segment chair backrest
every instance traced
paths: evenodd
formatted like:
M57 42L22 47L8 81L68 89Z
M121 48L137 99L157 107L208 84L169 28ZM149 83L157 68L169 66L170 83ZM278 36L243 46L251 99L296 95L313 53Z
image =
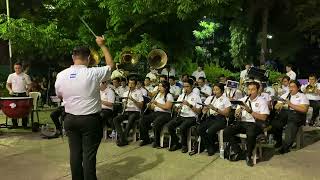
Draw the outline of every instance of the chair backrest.
M37 110L38 106L38 101L41 96L41 93L39 92L29 92L29 96L33 98L33 110Z

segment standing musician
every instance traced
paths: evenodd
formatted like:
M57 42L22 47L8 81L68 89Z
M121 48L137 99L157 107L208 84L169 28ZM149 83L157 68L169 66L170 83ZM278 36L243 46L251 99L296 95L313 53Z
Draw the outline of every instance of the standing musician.
M192 92L193 84L193 80L189 79L188 81L184 82L183 87L184 85L184 93L180 95L177 101L182 103L181 104L177 104L176 107L177 116L173 118L170 122L167 123L168 130L171 136L171 146L169 150L170 151L174 151L178 149L180 149L180 148L182 144L182 153L184 153L188 152L187 143L187 135L188 129L192 126L196 124L196 119L201 111L201 105L197 104L202 102L201 101L200 96ZM179 127L181 134L181 145L179 144L179 140L175 130Z
M124 105L122 114L117 116L113 121L118 135L120 137L117 141L117 145L119 146L123 146L128 145L128 141L127 138L129 134L129 131L133 128L134 124L140 117L140 113L143 106L143 96L140 90L136 89L137 80L133 77L132 76L129 80L128 87L129 85L129 90L124 93L123 97L123 101ZM128 123L124 131L121 124L121 123L128 118Z
M150 108L154 111L150 114L143 116L143 117L140 122L140 136L142 141L140 144L141 147L150 143L150 140L148 132L151 128L150 126L153 121L154 138L155 140L152 146L155 147L160 147L160 133L164 125L169 121L170 121L171 115L171 111L173 99L173 97L169 92L170 86L168 82L166 81L162 81L159 85L159 91L156 96L152 99L148 108Z
M115 135L115 130L112 118L113 116L113 105L115 101L115 93L113 89L110 86L107 81L102 81L100 85L100 93L102 108L100 115L101 115L103 123L103 126L107 125L112 128L112 134L110 135Z
M26 74L22 72L22 64L18 62L14 64L14 70L15 72L9 75L7 80L6 87L9 92L10 95L14 97L24 97L28 96L28 94L31 88L31 82L30 77ZM27 128L28 118L29 117L23 117L22 120L22 125L25 129ZM18 127L18 123L17 119L12 119L12 127L13 129Z
M298 131L298 127L304 125L306 118L306 114L308 110L309 106L309 101L303 93L299 92L300 84L297 80L290 80L290 92L285 94L280 97L285 100L285 102L277 101L279 102L275 105L275 109L279 112L278 118L276 118L271 122L273 135L276 141L275 148L280 148L279 153L283 154L289 152L289 149L292 145ZM284 131L286 139L282 140L282 134L284 126L286 126Z
M96 41L102 50L105 57L105 60L107 65L103 67L96 67L88 68L90 60L90 50L86 47L78 47L74 48L72 57L74 65L64 70L58 74L55 84L56 93L59 98L63 99L65 107L66 117L65 115L64 125L68 138L70 153L70 162L72 178L74 180L93 179L91 180L97 179L96 174L96 155L102 138L103 130L100 114L101 108L101 102L99 88L100 83L106 79L110 78L111 71L114 66L114 63L108 49L105 45L104 38L97 36Z
M306 96L309 99L310 105L313 109L312 117L309 123L310 126L313 126L317 117L318 117L320 108L320 84L318 83L317 82L317 78L315 74L310 74L308 80L308 84L304 85L302 85L301 89L302 91Z
M211 96L212 92L211 86L210 88L209 86L205 84L205 78L203 77L199 77L197 82L200 89L200 96L202 101L205 101L207 97Z
M258 91L260 87L259 83L254 81L248 83L248 93L249 95L239 100L243 102L236 108L235 117L240 120L233 125L228 127L224 130L224 139L231 144L233 151L237 153L241 150L237 143L237 139L234 135L241 133L246 133L247 139L246 162L248 166L253 166L252 153L254 148L256 144L256 139L259 134L262 133L262 130L258 123L260 122L264 122L267 118L269 114L269 109L266 100L259 96ZM236 157L232 157L232 159L237 159ZM240 154L236 154L233 156L237 156Z
M209 96L205 101L204 104L207 106L204 106L203 110L203 114L207 114L208 116L205 120L201 122L197 129L198 134L200 135L204 145L207 150L209 156L211 156L219 149L215 146L215 142L217 142L217 132L220 130L225 128L227 123L225 118L229 115L231 108L231 104L228 98L224 96L223 97L224 89L224 84L220 83L213 85L213 96Z

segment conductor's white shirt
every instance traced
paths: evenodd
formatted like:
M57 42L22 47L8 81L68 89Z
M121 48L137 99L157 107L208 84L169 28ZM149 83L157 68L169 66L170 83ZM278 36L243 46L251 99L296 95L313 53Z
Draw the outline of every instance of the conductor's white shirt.
M101 110L100 87L100 82L107 78L111 73L111 66L97 67L89 68L84 65L72 65L71 67L64 70L58 74L56 79L55 86L57 96L62 97L65 104L65 112L75 115L87 115L97 113Z

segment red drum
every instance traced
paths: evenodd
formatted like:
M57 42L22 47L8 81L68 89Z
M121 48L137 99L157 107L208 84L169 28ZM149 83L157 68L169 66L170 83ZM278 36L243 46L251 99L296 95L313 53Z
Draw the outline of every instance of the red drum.
M25 117L29 115L32 109L33 104L33 100L32 97L1 97L0 100L0 105L1 109L5 115L11 118L21 118Z

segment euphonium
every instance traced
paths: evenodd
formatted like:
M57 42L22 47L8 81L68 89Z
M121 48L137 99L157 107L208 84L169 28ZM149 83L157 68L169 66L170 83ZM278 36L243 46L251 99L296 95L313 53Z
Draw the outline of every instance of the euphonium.
M305 91L307 93L315 93L316 89L316 86L314 85L309 84L306 88Z

